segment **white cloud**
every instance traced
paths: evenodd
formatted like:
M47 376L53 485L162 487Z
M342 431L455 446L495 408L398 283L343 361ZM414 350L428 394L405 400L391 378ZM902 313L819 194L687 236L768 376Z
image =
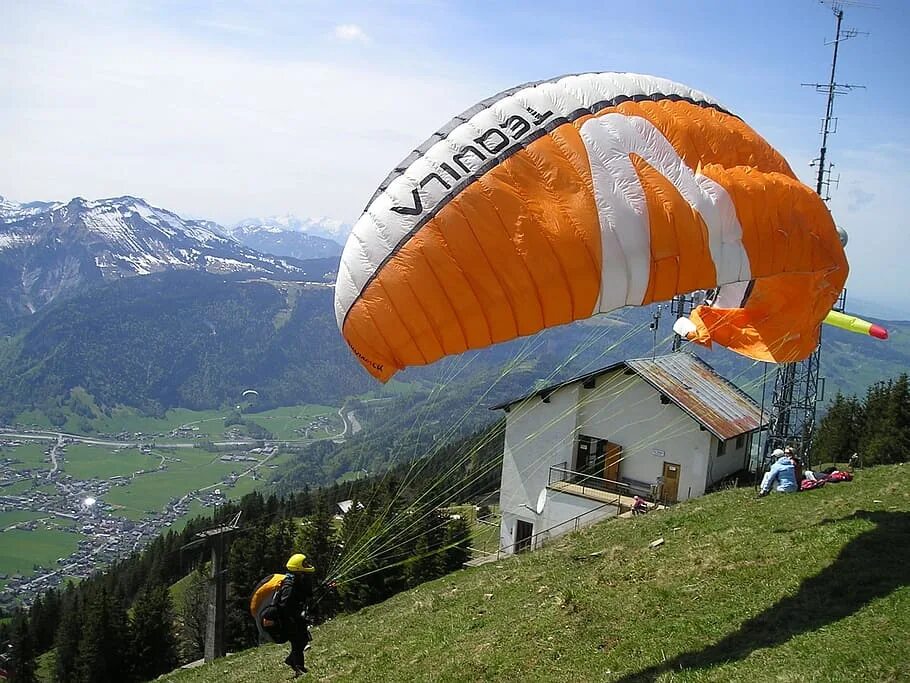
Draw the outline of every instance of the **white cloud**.
M21 30L0 54L0 147L9 163L0 164L0 194L23 201L47 198L64 200L77 195L93 198L129 194L140 195L159 206L227 223L252 215L271 215L288 211L303 216L329 216L347 221L355 221L380 182L399 161L456 112L496 90L490 83L457 81L443 75L416 75L374 60L369 64L269 57L256 45L233 48L135 26L117 30L86 21L78 25L42 21L34 37Z
M333 32L335 37L341 40L351 42L368 42L369 38L360 26L353 24L342 24L336 26Z

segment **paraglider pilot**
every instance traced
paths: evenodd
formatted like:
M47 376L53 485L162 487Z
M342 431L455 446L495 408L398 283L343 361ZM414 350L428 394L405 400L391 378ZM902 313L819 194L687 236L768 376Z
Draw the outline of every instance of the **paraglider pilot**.
M304 650L310 638L307 626L306 610L313 593L312 578L315 568L307 562L306 556L300 552L290 557L286 565L288 573L282 581L275 595L274 604L278 611L280 620L291 645L290 653L285 661L294 671L296 676L308 671L304 665Z

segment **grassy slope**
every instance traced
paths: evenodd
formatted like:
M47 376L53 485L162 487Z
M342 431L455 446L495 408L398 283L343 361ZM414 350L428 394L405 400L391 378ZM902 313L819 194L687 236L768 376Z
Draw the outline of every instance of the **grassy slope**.
M308 659L312 679L346 681L893 681L910 678L910 465L863 470L852 483L837 484L804 494L756 499L751 490L729 490L634 520L614 520L557 540L540 551L461 572L319 627ZM288 670L282 663L286 647L266 646L166 679L180 683L289 680ZM662 536L664 546L651 551L647 543Z

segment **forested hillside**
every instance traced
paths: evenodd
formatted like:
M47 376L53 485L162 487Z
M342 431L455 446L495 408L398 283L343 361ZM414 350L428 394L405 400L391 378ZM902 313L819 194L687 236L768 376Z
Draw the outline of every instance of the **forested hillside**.
M195 272L172 272L126 280L89 290L83 295L50 307L25 323L21 333L0 345L0 402L10 413L17 409L56 403L75 387L84 387L101 406L131 405L153 414L171 406L202 408L235 402L244 389L256 387L267 406L322 401L334 402L367 389L372 383L340 341L331 307L332 290L295 283L271 283L257 280L235 281Z
M331 288L324 285L179 271L126 279L95 286L70 299L60 300L32 316L0 321L0 421L7 422L24 409L34 408L56 415L62 406L80 412L70 392L79 386L103 409L126 404L154 416L171 407L202 409L233 405L244 389L256 388L261 409L302 403L341 404L345 399L377 389L381 386L363 371L337 331ZM344 447L368 459L400 450L403 441L419 433L421 439L437 439L452 428L461 435L491 420L486 407L528 391L535 383L558 381L623 359L670 351L670 321L666 311L656 331L648 329L655 309L631 307L603 316L400 373L396 378L405 389L395 401L362 405L359 414L371 429ZM826 378L826 402L838 392L860 394L871 384L910 366L910 323L885 323L892 335L886 342L825 327L821 374ZM711 350L687 346L760 401L763 378L773 387L775 366L753 363L719 348ZM304 279L318 283L330 278L336 260L321 259L303 263Z
M288 556L303 548L317 569L317 590L310 616L317 623L341 612L352 612L461 567L468 558L471 530L467 517L448 514L443 506L487 498L498 486L502 447L502 424L449 444L442 452L415 465L403 465L376 477L316 490L305 488L280 498L253 493L216 511L219 522L241 512L241 530L224 538L229 579L226 641L233 652L257 644L256 631L248 615L249 593L262 577L281 570ZM183 531L158 537L148 548L78 584L48 591L36 599L28 610L17 610L10 625L0 625L0 642L12 638L12 666L34 671L34 656L53 649L51 678L62 683L79 683L105 680L144 681L201 656L207 606L207 547L196 542L198 532L216 523L210 517L191 520ZM338 510L337 503L347 499L358 501L339 525L332 517Z

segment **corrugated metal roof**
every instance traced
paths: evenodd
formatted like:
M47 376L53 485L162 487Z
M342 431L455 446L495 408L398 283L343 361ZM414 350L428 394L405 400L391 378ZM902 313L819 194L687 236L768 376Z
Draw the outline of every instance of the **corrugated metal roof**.
M636 359L624 361L626 365L692 417L718 438L725 440L759 429L762 425L761 409L751 398L732 383L721 376L700 358L686 353L676 353L651 359Z
M536 395L543 398L564 386L598 377L624 366L633 371L718 438L727 440L763 427L761 409L751 398L732 383L721 376L702 359L687 353L675 353L654 358L630 359L572 379L545 387L525 396L495 406L491 409L503 409Z

